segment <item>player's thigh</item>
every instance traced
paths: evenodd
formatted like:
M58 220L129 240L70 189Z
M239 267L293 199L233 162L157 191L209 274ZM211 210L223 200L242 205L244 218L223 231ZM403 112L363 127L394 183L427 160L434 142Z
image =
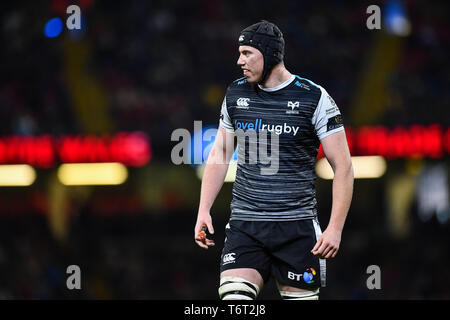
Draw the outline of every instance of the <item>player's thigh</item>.
M291 286L277 279L276 278L277 287L279 291L299 292L306 292L311 290L309 289L304 289L296 287Z
M264 283L263 277L262 276L259 272L258 270L250 268L238 268L234 269L229 269L222 272L221 271L220 278L224 280L224 277L235 277L245 279L245 280L255 284L261 289Z
M257 297L262 287L263 283L262 277L256 269L246 268L238 268L234 269L229 269L221 273L220 284L218 291L220 299L225 300L255 300Z
M287 285L277 280L277 285L280 295L283 300L319 300L319 294L320 288L302 289L300 288Z

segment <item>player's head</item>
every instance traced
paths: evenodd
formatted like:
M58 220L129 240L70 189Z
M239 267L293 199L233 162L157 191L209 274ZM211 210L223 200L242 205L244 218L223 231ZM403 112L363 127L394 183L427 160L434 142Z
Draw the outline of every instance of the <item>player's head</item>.
M249 82L263 83L275 65L283 61L285 44L282 32L280 30L276 25L270 22L263 20L242 30L239 37L239 46L240 56L238 61L238 65L245 70L244 74L247 78ZM250 56L246 56L242 53L248 53Z

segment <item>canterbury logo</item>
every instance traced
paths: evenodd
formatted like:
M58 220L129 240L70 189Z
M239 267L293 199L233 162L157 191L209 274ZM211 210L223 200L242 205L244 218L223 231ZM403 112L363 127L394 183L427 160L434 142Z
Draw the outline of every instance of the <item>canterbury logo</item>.
M227 253L229 254L225 254L223 258L223 264L232 263L236 262L235 261L235 256L234 258L235 253Z
M288 101L287 106L291 108L293 111L295 107L296 109L296 107L299 108L299 101L294 102L290 101Z
M248 101L250 101L250 98L239 98L237 101L237 106L240 107L247 107L249 106Z

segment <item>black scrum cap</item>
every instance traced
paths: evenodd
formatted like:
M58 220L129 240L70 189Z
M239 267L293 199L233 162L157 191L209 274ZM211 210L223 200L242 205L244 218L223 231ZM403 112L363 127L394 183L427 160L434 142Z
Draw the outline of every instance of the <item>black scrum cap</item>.
M251 46L259 50L262 54L264 58L264 66L262 78L259 83L263 82L274 66L283 61L285 44L282 32L280 30L275 24L264 20L246 28L241 31L239 39L239 45L246 45Z

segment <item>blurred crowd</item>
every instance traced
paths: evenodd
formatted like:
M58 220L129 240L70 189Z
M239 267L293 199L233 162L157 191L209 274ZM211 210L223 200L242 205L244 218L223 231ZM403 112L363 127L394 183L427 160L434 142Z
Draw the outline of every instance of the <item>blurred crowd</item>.
M193 120L202 120L205 125L218 123L220 105L228 83L242 76L237 65L237 37L243 28L263 18L275 22L283 32L286 40L286 65L288 70L324 86L340 107L347 125L351 125L352 103L364 65L377 31L370 32L365 27L367 3L358 1L286 1L274 6L273 1L79 1L90 4L83 9L85 31L73 39L66 29L58 38L45 38L42 28L47 20L57 15L53 10L55 1L0 4L0 19L0 109L2 113L0 135L25 135L87 133L74 105L74 93L67 76L67 56L64 52L64 41L80 41L89 45L88 62L84 71L92 77L105 93L107 110L113 132L142 130L150 135L155 160L168 160L173 143L169 136L177 127L193 130ZM0 299L107 298L134 299L216 299L218 265L224 233L217 233L217 247L207 254L195 247L191 240L196 208L177 206L162 208L158 215L139 210L135 216L100 217L88 206L76 212L67 243L58 243L52 236L45 215L29 212L18 217L0 208ZM356 206L351 210L343 241L342 251L345 256L329 263L329 288L323 290L323 299L407 299L450 298L448 287L450 283L448 224L442 226L433 220L425 224L414 220L412 236L397 242L388 236L382 214L385 207L379 206ZM390 126L397 125L440 123L445 126L450 125L450 65L447 57L450 41L450 25L445 15L445 2L406 1L413 32L403 41L398 65L389 77L387 107L376 123ZM365 267L379 263L383 273L382 290L367 290ZM83 290L67 290L65 284L67 278L66 267L72 264L81 265ZM217 224L224 226L228 210L222 207ZM266 292L262 298L277 299L277 294ZM325 212L330 203L319 200ZM320 218L323 228L327 218Z
M171 145L170 134L176 128L191 128L194 120L201 120L207 124L217 124L218 111L227 86L232 81L242 76L237 65L237 36L244 27L267 16L279 25L286 39L286 64L289 70L324 86L334 98L345 116L347 125L351 125L352 100L377 31L369 32L365 27L367 3L361 2L322 1L316 2L288 1L274 8L269 1L237 3L214 0L189 2L143 1L113 2L96 1L85 9L85 28L80 40L90 44L89 60L85 72L93 75L106 93L113 130L144 130L154 139L157 155L164 156ZM73 108L73 93L68 81L62 44L64 37L71 38L65 30L59 38L50 39L43 37L43 23L52 16L51 7L31 2L24 6L3 4L1 38L3 45L1 56L0 102L4 118L9 120L1 126L0 134L58 134L84 131ZM387 90L389 94L386 110L377 122L389 125L401 124L448 122L450 101L448 89L449 65L446 61L450 40L450 31L441 2L409 1L407 7L412 26L412 33L403 41L398 67L391 73Z

